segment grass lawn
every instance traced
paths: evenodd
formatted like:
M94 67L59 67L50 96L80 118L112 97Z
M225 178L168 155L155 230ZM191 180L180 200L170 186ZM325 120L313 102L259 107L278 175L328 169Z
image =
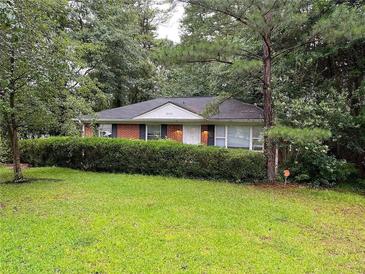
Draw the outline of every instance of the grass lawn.
M45 179L19 185L0 183L0 274L2 273L224 273L365 273L365 197L357 193L303 188L278 189L253 186L165 177L83 172L59 168L33 168L25 170L26 176ZM0 167L0 182L10 179L11 171Z

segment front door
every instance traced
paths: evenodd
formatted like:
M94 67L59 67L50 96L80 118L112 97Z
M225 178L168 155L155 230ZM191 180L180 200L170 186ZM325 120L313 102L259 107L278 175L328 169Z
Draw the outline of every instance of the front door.
M201 126L199 125L184 125L183 128L183 143L186 144L200 144L201 142Z

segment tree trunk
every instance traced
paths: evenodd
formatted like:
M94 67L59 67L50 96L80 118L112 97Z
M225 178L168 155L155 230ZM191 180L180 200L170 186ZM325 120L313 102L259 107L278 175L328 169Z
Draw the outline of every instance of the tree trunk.
M11 146L12 155L13 159L13 163L14 177L13 181L17 183L21 182L23 181L23 177L21 169L20 160L20 154L18 138L17 125L12 122L10 122L9 127L9 139Z
M9 99L10 113L8 121L8 132L11 148L13 160L14 182L18 183L23 181L23 177L21 169L20 160L20 155L18 135L17 125L16 121L15 112L15 85L14 78L15 64L14 49L12 49L10 57L11 73L12 79L9 86L10 91L9 94Z
M14 94L10 94L10 105L11 109L10 118L8 122L9 123L8 127L9 139L11 146L12 156L13 160L14 180L17 183L23 181L23 177L21 169L20 160L20 155L19 144L17 127L15 115L14 110Z
M274 121L272 103L271 73L272 65L271 43L270 34L266 33L263 38L263 88L264 110L264 121L266 129L270 129L274 125ZM272 139L266 136L265 135L264 144L264 153L266 158L267 178L270 183L275 182L275 176L276 178L275 169L275 146Z

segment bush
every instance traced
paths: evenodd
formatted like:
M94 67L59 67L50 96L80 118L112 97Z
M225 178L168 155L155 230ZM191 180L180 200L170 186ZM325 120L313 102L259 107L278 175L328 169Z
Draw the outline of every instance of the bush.
M328 154L328 147L322 143L331 137L331 132L325 129L313 128L294 128L278 126L271 129L267 134L274 139L281 149L286 159L282 164L282 168L289 168L291 172L291 177L293 181L301 183L311 183L316 186L321 186L330 187L339 182L343 182L356 177L356 169L344 160L338 160L333 156Z
M214 147L187 145L181 144L171 141L150 141L98 138L51 137L42 139L22 140L21 145L22 160L35 166L57 166L96 171L118 172L163 175L182 177L221 179L238 182L247 181L259 181L265 179L265 161L263 153L241 150L225 149Z
M313 185L318 186L331 187L336 185L336 183L345 182L356 177L356 169L344 160L338 160L333 156L327 154L327 146L318 144L311 143L313 144L308 143L305 147L298 146L294 149L297 153L293 154L284 164L285 166L290 167L292 176L296 182L311 182Z

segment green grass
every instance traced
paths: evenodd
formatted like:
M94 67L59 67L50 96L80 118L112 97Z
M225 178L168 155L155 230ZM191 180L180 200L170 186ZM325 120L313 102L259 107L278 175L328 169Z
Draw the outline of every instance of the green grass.
M277 189L225 183L150 176L96 173L57 168L31 168L24 172L29 177L57 179L61 180L41 180L19 185L0 183L0 273L199 273L365 273L365 197L356 193L304 188ZM11 171L0 167L0 182L10 180Z

